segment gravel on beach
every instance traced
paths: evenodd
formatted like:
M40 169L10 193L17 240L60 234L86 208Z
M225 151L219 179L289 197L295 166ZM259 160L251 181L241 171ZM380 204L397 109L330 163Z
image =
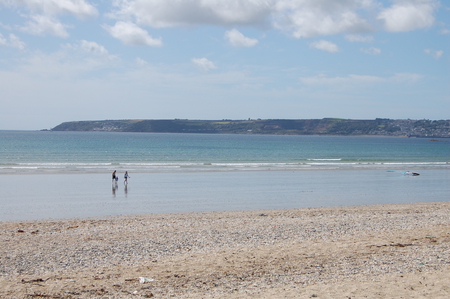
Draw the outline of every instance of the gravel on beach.
M450 298L450 203L440 202L325 208L311 208L284 210L242 211L142 215L92 219L80 219L16 222L0 222L0 298L223 298Z

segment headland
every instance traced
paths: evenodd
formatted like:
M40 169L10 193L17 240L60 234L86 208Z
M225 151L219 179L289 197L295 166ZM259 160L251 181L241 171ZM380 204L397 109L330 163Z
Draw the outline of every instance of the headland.
M373 120L357 120L333 118L325 118L323 119L279 119L217 120L187 120L183 119L163 120L110 120L65 122L51 129L51 131L86 131L119 132L141 132L164 133L198 133L221 134L266 134L289 135L309 135L374 136L418 137L437 138L450 138L450 120L398 120L378 118Z

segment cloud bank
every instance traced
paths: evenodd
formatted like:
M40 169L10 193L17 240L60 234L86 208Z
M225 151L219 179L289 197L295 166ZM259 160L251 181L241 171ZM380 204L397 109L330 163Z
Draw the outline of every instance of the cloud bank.
M188 1L168 0L115 0L115 10L110 13L110 17L121 20L131 20L142 26L157 28L204 25L228 27L249 26L261 28L275 28L287 32L295 38L307 38L345 33L356 35L376 31L380 20L385 30L395 32L415 30L431 26L435 22L434 14L438 5L435 0L395 0L391 6L384 8L380 2L373 0L348 0L344 1L328 0L237 0L233 1L223 0L192 0Z
M390 6L384 7L380 1L374 0L257 0L191 0L187 1L171 0L116 0L111 3L110 11L104 15L117 21L114 25L104 25L105 29L114 37L128 45L139 46L162 46L161 38L152 38L143 27L156 28L185 27L204 25L209 26L217 26L227 28L226 37L233 46L242 47L251 47L257 44L257 40L243 36L236 28L249 27L280 30L295 38L310 38L347 33L349 41L367 41L371 39L362 35L380 30L391 32L404 32L431 27L435 22L435 14L439 4L437 0L394 0ZM0 0L0 5L18 10L25 21L21 28L25 32L36 35L51 35L67 39L69 35L68 28L72 27L61 18L68 15L82 20L97 17L99 13L92 1L82 0Z

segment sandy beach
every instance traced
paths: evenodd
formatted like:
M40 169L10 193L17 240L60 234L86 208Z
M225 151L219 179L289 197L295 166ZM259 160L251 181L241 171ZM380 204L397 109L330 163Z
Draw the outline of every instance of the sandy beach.
M327 208L166 214L52 221L0 222L0 298L278 298L450 298L450 202L401 204Z

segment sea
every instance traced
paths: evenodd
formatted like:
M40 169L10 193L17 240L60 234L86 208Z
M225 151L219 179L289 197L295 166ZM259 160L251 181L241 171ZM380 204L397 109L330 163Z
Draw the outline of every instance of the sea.
M0 221L19 221L99 217L162 213L281 209L399 203L448 201L450 197L450 139L414 138L359 136L309 136L285 135L137 133L97 132L11 131L0 131ZM126 184L122 178L126 170L131 175ZM117 171L120 180L112 181L112 171ZM407 171L418 172L418 176L408 175Z

